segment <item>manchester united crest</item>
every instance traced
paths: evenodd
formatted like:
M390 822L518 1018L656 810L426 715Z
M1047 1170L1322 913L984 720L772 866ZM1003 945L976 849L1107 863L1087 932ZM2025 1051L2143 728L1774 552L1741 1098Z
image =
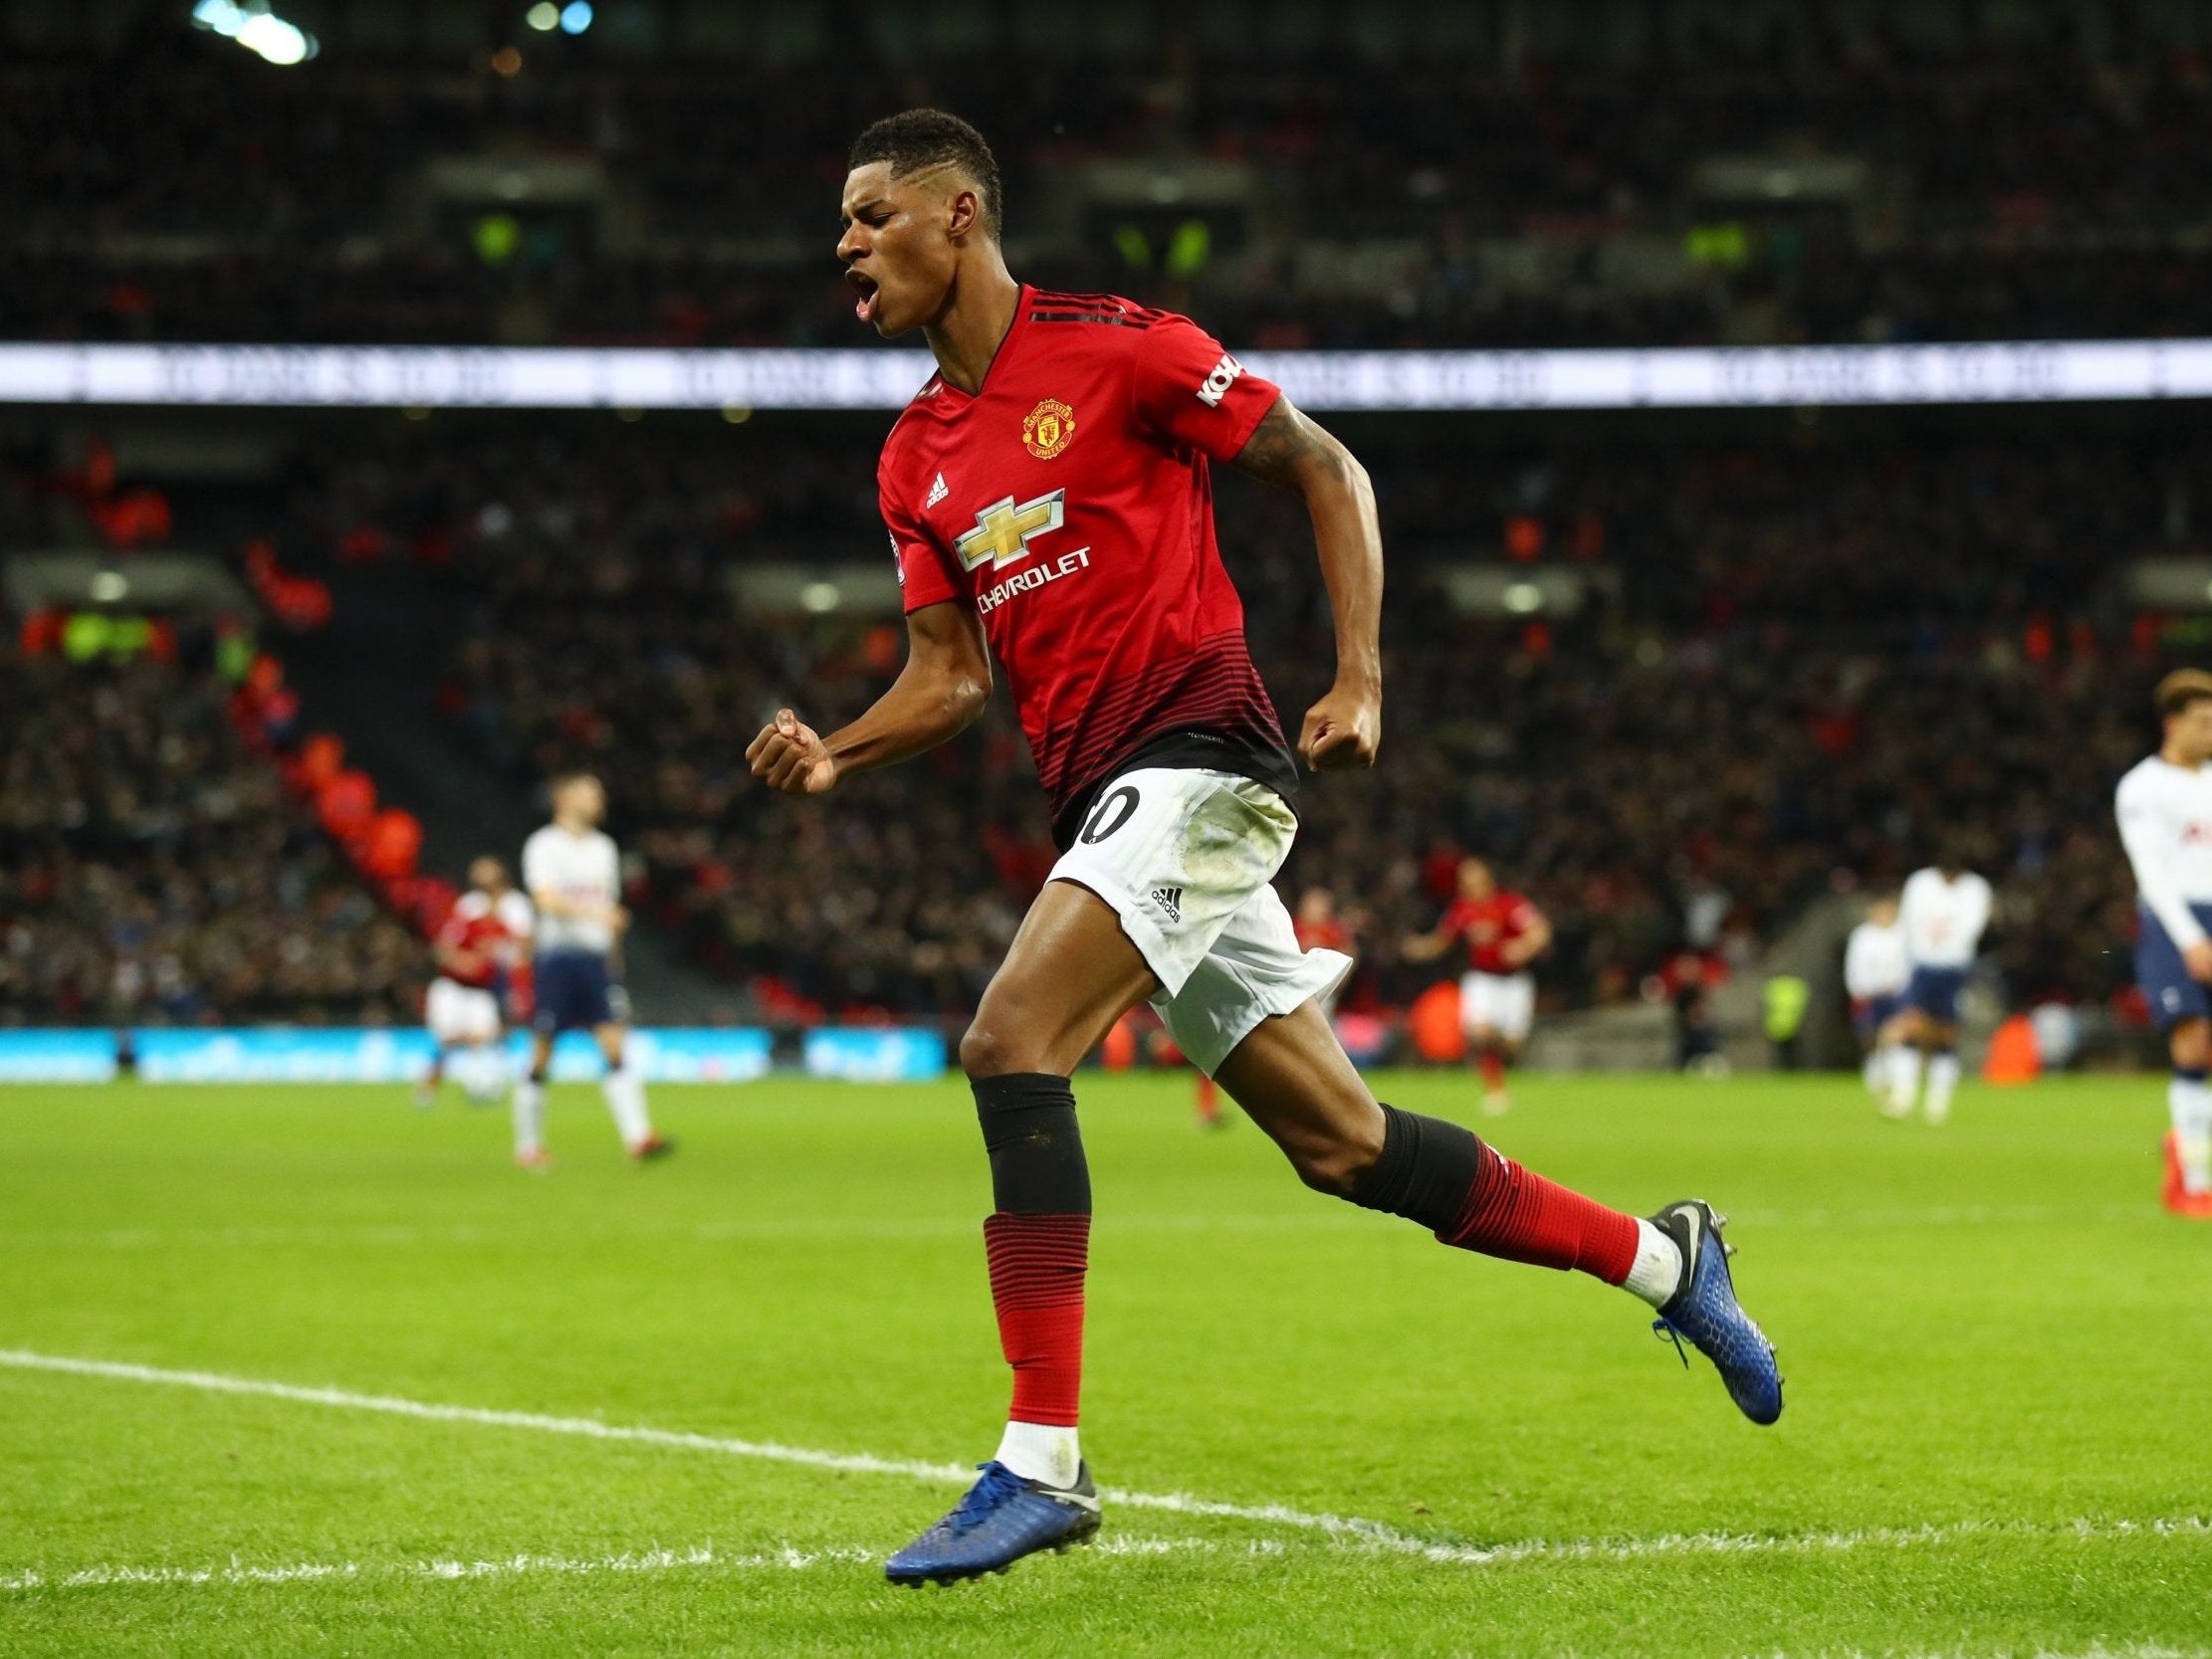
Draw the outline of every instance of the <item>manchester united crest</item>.
M1049 398L1039 402L1023 420L1022 429L1024 447L1035 457L1048 460L1058 456L1071 442L1076 430L1075 413L1069 405Z

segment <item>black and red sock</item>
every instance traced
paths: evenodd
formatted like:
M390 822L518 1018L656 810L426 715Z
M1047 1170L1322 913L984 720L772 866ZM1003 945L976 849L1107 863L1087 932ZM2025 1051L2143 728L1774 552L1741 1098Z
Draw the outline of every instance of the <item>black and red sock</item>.
M1078 1416L1091 1192L1070 1084L1064 1077L1026 1072L971 1081L992 1165L995 1211L985 1223L987 1254L1002 1351L1014 1374L1011 1420L1073 1428Z
M1490 1147L1462 1126L1385 1106L1386 1129L1382 1155L1361 1176L1351 1198L1356 1204L1408 1217L1428 1227L1445 1244L1504 1259L1563 1270L1580 1270L1617 1286L1625 1282L1635 1261L1639 1234L1637 1218L1612 1209L1529 1170Z

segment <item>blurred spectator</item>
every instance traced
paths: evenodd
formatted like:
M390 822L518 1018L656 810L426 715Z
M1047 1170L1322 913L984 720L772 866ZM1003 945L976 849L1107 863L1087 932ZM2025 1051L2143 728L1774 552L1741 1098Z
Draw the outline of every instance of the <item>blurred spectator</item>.
M17 1023L220 1023L267 1020L412 1022L428 970L422 943L381 910L304 808L288 797L274 761L255 750L229 717L231 691L189 639L182 667L155 660L75 662L53 652L28 658L0 644L0 1020Z
M2148 739L2138 705L2161 660L2099 586L2115 557L2181 546L2212 444L2172 423L2097 433L2073 422L1995 437L1803 436L1802 443L1467 444L1437 423L1391 425L1354 441L1376 477L1394 565L1385 625L1391 690L1385 763L1370 775L1310 781L1289 882L1321 882L1372 910L1379 941L1430 926L1438 902L1425 877L1436 844L1481 851L1542 902L1561 934L1543 977L1547 998L1580 1005L1628 1000L1681 948L1737 963L1843 872L1894 880L1946 829L1965 829L2009 889L2004 965L2022 994L2101 999L2125 975L2126 879L2105 823L2109 783ZM542 429L531 437L353 452L312 491L333 535L363 519L447 542L474 600L445 699L490 761L521 782L578 762L608 777L625 838L645 856L656 911L716 969L814 1006L935 1014L968 1005L1053 858L1025 749L1002 702L952 750L812 803L766 799L746 779L742 746L781 702L827 728L862 710L898 670L904 635L892 618L746 613L725 582L737 562L873 545L872 422L773 424L745 428ZM1218 482L1223 547L1288 727L1323 683L1330 648L1326 604L1296 506L1224 473ZM1438 579L1533 520L1549 554L1619 578L1620 598L1558 620L1462 617L1439 602ZM1353 999L1404 1003L1424 982L1383 942L1363 960Z

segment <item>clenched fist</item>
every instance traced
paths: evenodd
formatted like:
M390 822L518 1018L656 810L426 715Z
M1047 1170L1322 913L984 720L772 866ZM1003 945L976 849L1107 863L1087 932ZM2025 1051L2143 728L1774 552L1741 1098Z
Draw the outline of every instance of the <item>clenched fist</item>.
M816 731L798 721L793 711L784 708L756 737L746 751L752 773L779 791L794 794L819 794L831 788L836 780L839 768Z
M1316 772L1370 767L1375 764L1380 741L1380 697L1374 693L1337 688L1311 707L1304 720L1298 749L1309 770Z

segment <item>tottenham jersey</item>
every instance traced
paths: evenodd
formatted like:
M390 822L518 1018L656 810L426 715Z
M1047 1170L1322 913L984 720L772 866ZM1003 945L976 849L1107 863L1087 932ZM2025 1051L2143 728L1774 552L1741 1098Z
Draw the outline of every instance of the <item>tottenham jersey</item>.
M2191 906L2212 905L2212 768L2185 769L2153 754L2136 765L2121 779L2115 794L2115 812L2142 906L2158 920L2177 946L2185 948L2205 938L2205 931L2191 913Z
M1917 872L1905 882L1900 903L1899 926L1904 934L1910 962L1915 967L1962 970L1972 964L1991 914L1992 892L1984 877L1964 871L1949 879L1932 867Z
M536 831L525 844L522 861L523 885L532 896L552 892L575 904L611 907L618 903L620 890L619 859L614 840L598 830L575 835L553 824ZM553 916L541 906L536 919L536 946L542 952L568 950L605 954L613 947L613 931L602 922Z
M1844 970L1847 993L1854 1001L1894 995L1902 991L1909 976L1910 959L1901 924L1880 925L1868 920L1854 929L1847 943Z

